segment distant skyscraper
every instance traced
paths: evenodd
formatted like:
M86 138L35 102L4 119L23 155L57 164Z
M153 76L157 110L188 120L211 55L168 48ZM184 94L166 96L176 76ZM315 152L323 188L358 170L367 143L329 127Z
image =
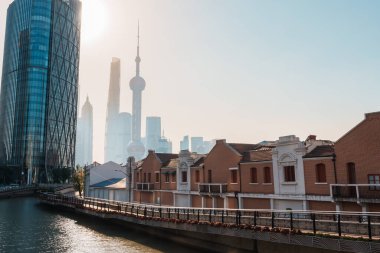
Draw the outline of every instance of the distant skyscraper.
M118 129L120 127L118 124L118 120L120 104L120 59L116 58L113 58L111 63L110 76L110 82L109 87L107 109L106 122L105 143L104 160L105 162L112 161L116 162L117 157L117 153L121 153L119 152L117 143L119 142Z
M172 153L172 142L165 137L163 136L159 139L158 148L156 149L156 153Z
M78 118L77 132L76 155L76 165L82 166L88 164L92 164L93 160L93 108L89 101L89 98L87 97L86 101L82 108L81 118Z
M0 105L0 162L12 169L13 173L13 180L23 183L49 182L58 181L57 174L69 175L75 164L75 146L77 113L79 57L81 20L81 2L77 0L15 0L9 5L7 17L3 64Z
M123 113L119 113L118 120L118 141L115 143L117 152L116 153L114 162L119 163L125 163L127 162L128 154L127 148L129 143L130 143L132 134L131 135L131 130L132 118L131 114L126 112L121 112Z
M156 150L159 146L159 142L161 135L161 118L159 117L147 117L146 120L146 149L149 150Z
M181 152L183 150L190 150L189 147L189 136L184 136L182 141L180 141L180 148Z
M138 37L137 52L137 56L135 60L136 64L136 76L130 80L130 87L133 93L132 116L132 140L128 146L128 155L135 157L136 160L141 160L145 152L145 148L141 140L141 112L142 96L142 92L145 88L146 84L144 79L140 75L140 65L141 59L139 55L139 28L138 31Z
M200 153L200 154L204 153L203 150L203 137L191 137L191 152Z

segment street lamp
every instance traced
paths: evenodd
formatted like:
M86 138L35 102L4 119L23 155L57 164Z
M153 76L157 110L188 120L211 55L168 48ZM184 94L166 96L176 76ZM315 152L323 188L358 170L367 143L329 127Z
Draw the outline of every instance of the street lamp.
M134 161L134 157L128 157L127 162L128 166L129 164L128 172L126 172L120 170L116 170L114 171L118 171L122 173L128 178L128 182L126 182L126 185L128 188L128 202L131 202L131 191L132 175L132 164ZM129 187L127 184L127 183L129 183ZM127 171L127 167L126 170Z

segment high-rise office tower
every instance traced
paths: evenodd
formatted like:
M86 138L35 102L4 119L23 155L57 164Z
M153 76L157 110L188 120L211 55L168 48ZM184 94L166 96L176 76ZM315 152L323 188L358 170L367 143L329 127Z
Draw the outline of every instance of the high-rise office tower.
M180 151L185 150L189 150L189 136L184 136L182 141L180 141Z
M132 114L132 140L128 146L128 152L129 156L133 156L137 160L141 160L145 152L145 148L141 140L141 112L142 96L142 92L145 88L146 84L144 79L140 75L140 65L141 59L139 55L139 28L138 30L138 37L137 52L137 56L135 60L136 64L136 76L130 80L130 87L133 93Z
M191 152L199 153L200 154L204 153L203 148L203 137L191 137Z
M14 0L10 5L7 12L7 17L3 64L0 105L0 161L4 167L11 168L13 180L22 183L31 183L61 181L68 180L75 165L75 153L79 60L81 20L81 10L82 6L80 0Z
M110 76L110 80L108 98L106 120L105 145L104 160L105 162L112 161L116 162L116 158L118 151L118 145L116 145L119 140L118 135L119 129L118 120L120 104L120 59L116 58L113 58L111 63Z
M83 166L87 164L92 164L93 160L93 108L89 101L89 98L87 97L86 101L82 108L81 118L78 118L77 131L76 154L76 165Z
M132 118L131 114L126 112L121 112L123 113L119 113L118 122L118 141L114 144L118 147L116 147L115 162L121 164L119 163L123 163L125 164L127 162L128 154L127 148L129 143L130 143L132 134L131 132Z
M152 117L146 117L146 149L149 150L156 150L159 146L159 141L161 137L161 119L160 117L156 117L150 116Z

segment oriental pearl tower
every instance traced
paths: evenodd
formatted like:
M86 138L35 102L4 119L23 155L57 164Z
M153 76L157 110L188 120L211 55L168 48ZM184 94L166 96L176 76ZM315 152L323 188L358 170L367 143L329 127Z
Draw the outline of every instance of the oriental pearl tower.
M128 145L127 149L129 156L133 156L137 160L141 160L145 152L145 148L141 140L141 112L142 96L142 92L146 85L145 81L140 75L140 65L141 59L139 55L139 24L138 27L138 32L137 55L135 60L136 64L136 76L131 79L129 84L131 89L133 93L132 110L132 140Z

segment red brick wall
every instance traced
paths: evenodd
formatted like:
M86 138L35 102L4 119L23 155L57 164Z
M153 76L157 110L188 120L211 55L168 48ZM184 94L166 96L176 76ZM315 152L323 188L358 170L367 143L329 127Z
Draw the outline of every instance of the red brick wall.
M365 120L360 123L354 128L339 140L335 143L335 148L337 159L338 183L348 183L347 167L347 163L351 162L355 163L356 171L356 182L364 184L368 183L368 174L380 174L380 113L374 113L368 115Z
M195 168L191 168L191 190L194 191L198 191L198 183L203 182L204 182L203 175L203 169L201 167L197 167ZM196 172L198 169L199 173L200 182L196 182Z
M227 208L234 209L238 208L237 207L237 202L236 198L232 197L229 197L227 198L228 206Z
M336 211L336 207L335 203L330 202L318 201L310 201L308 202L309 206L309 210L320 211Z
M368 211L371 212L380 212L380 203L374 203L372 204L368 204Z
M243 208L246 209L271 209L270 204L270 200L268 199L249 198L243 198Z
M232 148L228 147L227 144L220 141L214 147L207 156L205 160L204 167L204 173L203 178L205 183L207 183L208 177L207 179L208 170L212 170L212 183L226 183L231 184L231 173L229 169L230 168L238 167L238 165L242 157L232 150ZM235 185L228 185L228 191L239 191L239 184L233 184ZM237 177L239 183L239 173Z
M192 207L202 207L202 201L201 196L197 195L192 195L192 200L191 198L192 203Z
M304 170L305 182L306 194L315 195L330 195L330 184L334 184L335 182L334 169L333 165L332 158L328 158L326 159L310 160L304 159ZM326 179L327 183L317 183L316 169L316 165L318 164L321 163L325 165L326 173Z
M274 193L273 176L272 161L268 161L270 162L254 163L248 163L240 164L241 171L242 175L242 192L247 193L255 193L272 194ZM271 172L271 182L273 183L267 184L264 183L264 169L265 167L269 167ZM254 168L252 167L256 168L257 174L257 184L251 184L251 168Z
M362 212L362 207L356 203L352 202L342 202L342 207L343 211L361 212Z
M161 205L167 205L172 206L174 205L173 194L172 192L161 192Z

